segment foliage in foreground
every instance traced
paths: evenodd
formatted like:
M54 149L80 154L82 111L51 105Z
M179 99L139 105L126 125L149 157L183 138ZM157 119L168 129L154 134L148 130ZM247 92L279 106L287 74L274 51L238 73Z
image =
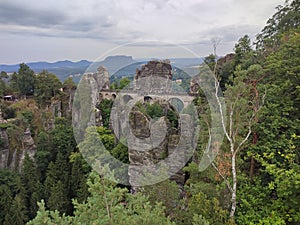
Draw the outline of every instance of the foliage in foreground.
M127 189L118 187L113 183L101 177L93 171L89 177L88 181L89 191L91 196L87 198L87 201L83 203L78 203L75 199L73 202L75 209L74 216L66 216L65 214L61 216L58 211L50 211L46 210L44 201L38 202L39 208L36 218L29 222L28 225L41 224L49 225L56 224L121 224L119 225L134 224L138 225L143 224L149 225L156 224L173 224L168 217L165 217L164 212L164 208L160 203L152 206L145 195L137 194L133 195L129 193Z

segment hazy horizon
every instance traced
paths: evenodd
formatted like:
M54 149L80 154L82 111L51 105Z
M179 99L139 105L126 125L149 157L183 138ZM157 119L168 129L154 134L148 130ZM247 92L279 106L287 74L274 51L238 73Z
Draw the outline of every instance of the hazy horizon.
M91 63L99 62L105 60L105 59L97 61L88 60L83 58L84 59L75 60L71 60L67 59L51 61L42 61L44 60L36 61L22 61L15 63L0 63L0 65L18 65L22 63L28 64L31 63L51 63L66 62L68 61L74 63L78 63L83 61L87 61ZM197 59L197 57L183 57L165 58L136 58L132 56L132 59L138 62L153 60L173 59L187 59L185 60L192 59ZM128 55L110 55L113 56L130 56ZM198 58L201 60L203 60L205 56Z

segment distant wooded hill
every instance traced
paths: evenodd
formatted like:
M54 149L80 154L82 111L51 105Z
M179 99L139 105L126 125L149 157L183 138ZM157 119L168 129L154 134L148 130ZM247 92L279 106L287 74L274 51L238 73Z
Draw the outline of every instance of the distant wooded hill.
M100 65L105 66L108 70L110 74L116 77L132 76L137 68L151 59L139 59L135 60L130 56L125 56L122 55L118 56L110 56L101 61L93 63L92 61L82 60L77 62L73 62L68 60L60 61L52 63L46 62L34 62L26 63L35 73L39 73L43 70L46 70L57 75L60 80L63 81L70 76L72 76L75 82L78 82L83 74L86 72L95 72ZM178 67L186 67L198 65L202 63L204 59L194 58L171 58L170 61ZM19 64L11 65L0 64L0 71L4 71L8 73L18 72Z

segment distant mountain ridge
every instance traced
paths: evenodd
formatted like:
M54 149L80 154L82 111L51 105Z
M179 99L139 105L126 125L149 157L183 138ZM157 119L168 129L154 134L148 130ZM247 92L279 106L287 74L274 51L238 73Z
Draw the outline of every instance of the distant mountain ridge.
M86 60L82 60L77 62L73 62L68 60L63 60L65 61L61 61L53 62L53 63L41 61L39 62L32 62L26 63L30 68L37 72L36 70L40 70L53 68L70 67L76 67L89 66L92 62ZM8 72L8 73L17 72L19 68L19 64L15 64L11 65L1 64L0 66L0 70Z
M26 63L29 67L37 73L41 72L42 70L46 70L57 75L60 80L64 80L71 75L76 77L80 76L86 72L95 72L100 65L104 66L108 69L111 74L115 72L123 67L136 62L131 56L126 56L118 55L116 56L109 56L102 61L97 62L93 62L85 60L77 61L79 62L73 62L68 60L53 62L55 63L43 62L32 62ZM9 65L2 64L0 67L0 71L4 71L10 73L17 72L19 68L19 64Z
M111 75L115 74L119 76L120 71L124 68L128 67L124 72L124 76L134 73L136 68L143 63L148 61L152 59L134 60L132 56L118 55L106 57L103 61L96 62L92 62L87 60L82 60L77 62L73 62L68 60L53 62L53 63L41 61L42 62L32 62L26 63L29 67L37 73L41 72L42 70L46 70L57 75L60 80L63 81L71 75L77 83L85 72L95 72L99 66L103 66L107 68L110 74ZM171 58L170 60L172 64L175 64L180 67L184 67L198 65L202 63L204 59L194 58ZM0 64L0 71L4 71L10 73L17 72L19 68L19 64L9 65L4 64Z

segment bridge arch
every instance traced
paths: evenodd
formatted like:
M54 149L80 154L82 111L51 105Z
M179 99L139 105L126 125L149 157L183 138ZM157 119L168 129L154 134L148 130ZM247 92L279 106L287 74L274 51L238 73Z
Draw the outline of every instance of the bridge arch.
M126 94L124 95L123 96L123 102L126 104L131 100L134 98L130 95Z
M149 103L153 101L153 98L150 96L144 96L144 102L149 102Z
M184 108L184 103L180 98L172 97L167 101L176 109L177 112L181 112Z

